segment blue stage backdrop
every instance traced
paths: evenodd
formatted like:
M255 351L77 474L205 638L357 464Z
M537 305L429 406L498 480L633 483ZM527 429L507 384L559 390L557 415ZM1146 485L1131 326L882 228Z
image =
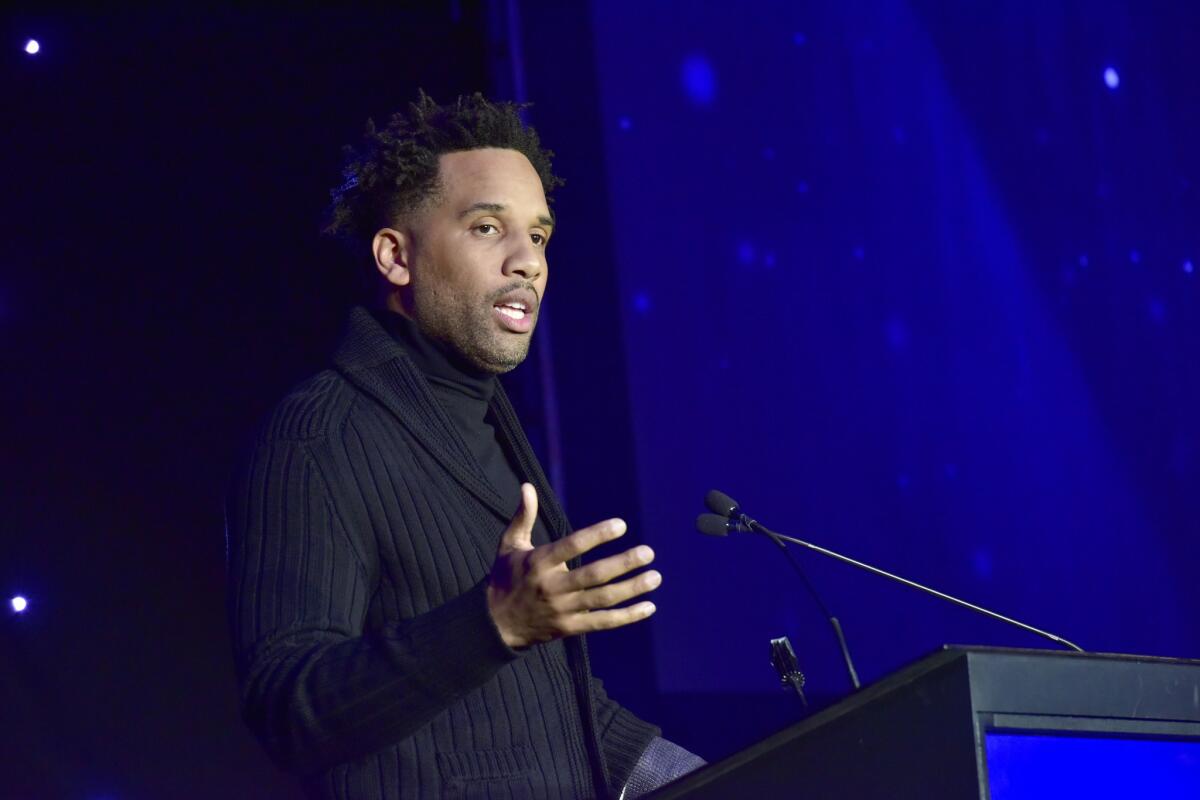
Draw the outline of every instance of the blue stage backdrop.
M1200 283L1200 10L1194 2L629 2L445 1L383 11L49 13L42 3L0 14L0 86L8 138L0 152L5 249L0 262L0 680L0 795L26 797L296 797L241 722L226 626L221 498L254 425L289 387L324 365L367 262L319 236L329 186L339 182L339 147L425 89L439 100L474 91L537 102L529 112L568 182L557 193L550 289L533 359L506 380L577 526L621 514L635 539L654 545L665 580L652 621L588 638L595 666L616 698L704 757L717 758L801 716L768 665L768 639L788 634L797 649L815 707L846 695L849 685L828 626L771 543L747 536L707 539L692 528L706 489L722 488L764 522L1052 630L1093 650L1199 657L1200 556ZM799 556L843 625L864 682L948 642L1042 647L1048 643L816 556ZM1029 755L1014 740L1001 755Z
M789 634L819 698L834 699L849 689L830 631L773 544L753 537L711 539L693 532L705 490L723 488L761 521L1061 634L1090 650L1200 656L1197 608L1200 346L1197 330L1199 181L1197 11L1134 3L971 5L896 2L711 4L594 2L595 59L636 464L641 535L656 548L665 578L651 630L657 686L662 693L775 691L767 639ZM1041 647L1050 643L816 556L800 555L814 581L843 623L862 678L872 680L946 642ZM589 225L567 214L565 230Z

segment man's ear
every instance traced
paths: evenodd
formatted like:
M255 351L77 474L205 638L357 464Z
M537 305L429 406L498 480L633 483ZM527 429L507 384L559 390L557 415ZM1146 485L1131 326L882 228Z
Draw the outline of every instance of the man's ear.
M377 269L382 276L392 285L399 287L408 285L411 280L411 262L413 254L413 243L410 235L393 228L383 228L375 234L372 244L372 249Z

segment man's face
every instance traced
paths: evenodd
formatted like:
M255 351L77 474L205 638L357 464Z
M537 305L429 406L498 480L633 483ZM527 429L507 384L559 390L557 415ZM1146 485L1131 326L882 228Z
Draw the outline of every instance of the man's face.
M440 160L441 192L428 207L416 215L411 226L411 280L404 308L425 334L450 345L472 364L490 373L508 372L525 359L547 282L546 246L552 231L552 221L539 175L524 155L509 149L481 149L441 155Z

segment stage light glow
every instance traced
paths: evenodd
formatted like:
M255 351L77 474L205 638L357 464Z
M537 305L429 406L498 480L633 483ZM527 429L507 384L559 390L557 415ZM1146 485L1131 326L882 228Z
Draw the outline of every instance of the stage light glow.
M1116 69L1110 66L1105 69L1103 75L1105 84L1110 90L1114 90L1118 88L1120 84L1120 77Z
M695 105L706 106L712 104L715 99L716 91L716 76L714 68L708 59L699 55L694 55L689 57L684 61L682 69L682 77L685 91Z
M24 49L25 52L30 55L34 55L40 52L40 44L36 39L31 39L26 42Z
M1147 304L1147 311L1152 322L1157 325L1162 325L1166 322L1167 310L1164 302L1161 298L1154 297L1149 300Z
M14 612L18 613L22 613L27 610L28 604L27 599L22 596L18 595L11 598L10 605Z
M894 351L901 351L907 349L910 339L910 332L908 327L904 320L897 316L892 316L886 322L884 327L885 339L889 348Z
M1194 271L1194 265L1191 260L1183 261L1182 270L1187 274L1192 274Z
M987 550L982 548L975 551L972 555L972 563L973 571L981 578L990 578L993 573L993 561L992 554Z

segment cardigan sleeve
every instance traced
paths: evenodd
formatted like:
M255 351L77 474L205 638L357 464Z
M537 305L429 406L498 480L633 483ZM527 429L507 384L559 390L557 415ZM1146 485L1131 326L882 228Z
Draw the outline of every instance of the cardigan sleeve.
M229 611L245 721L283 768L306 773L362 757L406 738L464 694L483 684L519 655L505 645L486 608L486 581L431 611L378 630L363 631L377 566L369 548L360 545L343 525L307 444L302 441L261 441L233 485L226 510L229 575Z
M617 787L623 786L633 771L640 758L650 744L661 732L659 728L643 721L608 696L601 680L591 677L591 688L596 715L597 728L608 772L610 785Z

